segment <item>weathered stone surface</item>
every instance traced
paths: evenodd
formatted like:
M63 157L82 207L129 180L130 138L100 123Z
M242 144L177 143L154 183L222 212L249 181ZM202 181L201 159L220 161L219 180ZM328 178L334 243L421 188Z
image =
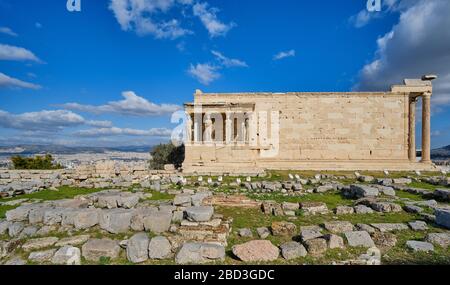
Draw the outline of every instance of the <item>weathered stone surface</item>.
M382 232L389 232L396 231L407 230L409 229L407 225L406 224L398 223L373 223L375 224L371 224L371 226L377 229Z
M282 205L282 209L285 211L296 211L298 210L300 206L299 203L293 203L287 202L283 202Z
M2 235L6 233L8 229L11 224L11 222L5 220L1 220L0 223L0 235Z
M133 214L131 221L131 229L135 231L143 231L145 230L144 225L144 221L146 217L151 216L159 210L155 207L149 207L151 208L144 207L146 208L139 208L134 211Z
M166 237L161 236L157 236L157 237L152 238L149 244L148 249L150 259L166 259L172 256L172 249L171 245L169 241Z
M375 197L379 195L379 191L377 188L365 185L355 184L354 184L350 186L350 191L349 196L351 196L357 198Z
M301 227L300 236L301 240L304 242L308 240L317 238L322 237L323 234L321 233L322 229L318 226L303 226Z
M51 260L56 250L55 249L51 249L49 250L41 251L31 252L28 257L28 261L29 260L33 262L42 263L47 262Z
M354 207L355 213L358 214L371 214L375 212L370 208L364 205L358 205Z
M191 206L192 199L190 194L179 194L174 197L173 205L178 206L182 206L187 207Z
M411 221L413 222L408 222L408 224L412 230L417 231L424 231L428 230L428 227L426 222L420 221Z
M344 233L345 236L350 247L366 247L368 248L376 246L374 242L367 231L354 231L352 232L348 232Z
M25 251L29 251L41 249L47 247L53 246L58 240L58 238L54 237L46 237L44 238L31 239L26 242L26 243L22 245L22 249Z
M324 237L327 242L328 248L332 249L339 248L343 249L345 246L343 238L337 235L331 234L327 234L329 235L325 235Z
M198 207L190 207L185 210L186 216L188 220L195 222L204 222L209 221L214 213L214 208L210 206L200 206Z
M450 201L450 190L448 189L436 189L433 194L436 199L443 201Z
M346 221L333 221L331 222L325 222L324 225L325 229L332 233L341 233L353 231L354 229L353 225L350 222Z
M304 215L311 215L322 214L326 214L328 213L328 209L325 203L319 202L303 202L300 204L300 208L302 209Z
M360 231L366 231L370 234L374 233L375 231L376 233L376 229L369 225L360 223L358 224L356 224L356 228Z
M370 183L374 181L376 179L373 176L361 175L359 177L358 175L358 179L361 183L362 182Z
M86 260L98 262L101 257L105 257L115 259L119 256L120 251L120 247L118 242L110 239L91 239L82 246L82 255Z
M154 233L159 234L165 232L169 230L172 219L172 213L161 211L157 211L159 212L156 212L151 215L144 218L144 227L146 231L150 231Z
M319 193L327 193L325 192L336 190L335 186L330 184L325 185L319 186L315 188L314 192Z
M81 263L81 252L79 248L68 245L66 245L56 251L55 255L53 256L52 261L53 264L64 265L80 265Z
M55 208L51 209L46 209L44 213L43 219L43 223L46 225L56 225L61 223L62 221L62 217L65 211L67 211L67 209L61 208Z
M270 234L270 230L266 227L260 227L256 229L258 236L262 239L263 239L267 238Z
M271 226L272 234L275 236L290 236L294 235L297 229L296 225L292 223L283 221L281 222L273 222Z
M252 233L251 229L247 228L243 228L238 231L239 236L244 237L249 237L249 238L253 237L253 233Z
M411 213L420 213L424 211L424 209L418 206L412 205L405 205L403 208L406 212Z
M397 204L389 202L375 202L370 205L372 209L378 212L386 213L395 212L401 212L402 210L401 206Z
M274 201L264 201L261 206L263 213L268 214L266 215L282 216L284 213L280 204Z
M17 257L13 257L5 262L4 265L8 265L8 266L12 265L16 266L17 265L25 265L26 263L26 261L21 258L16 256Z
M83 209L81 210L77 210L73 217L74 225L75 229L80 230L90 228L98 224L100 219L99 218L100 214L98 210L96 209Z
M19 236L19 238L27 238L36 236L38 229L36 226L26 226L21 232Z
M234 255L242 261L247 262L255 262L272 261L276 260L279 256L279 249L275 246L269 241L265 240L255 240L242 244L233 246L232 251Z
M354 213L354 209L353 207L345 206L338 206L337 208L336 206L335 213L337 215L341 215L352 214Z
M407 241L406 244L406 246L416 252L427 252L434 251L434 247L433 244L427 242L415 241Z
M61 247L69 245L73 246L83 244L89 240L90 236L91 235L77 235L79 236L74 236L60 239L54 246Z
M100 215L99 226L103 229L109 232L114 234L126 232L130 229L131 219L133 214L131 210L121 209L111 209L109 210L103 210Z
M128 240L128 241L126 249L127 257L128 260L133 263L140 263L145 261L148 260L149 256L148 252L150 239L146 233L138 233L134 235Z
M25 206L20 206L14 209L10 210L5 213L6 219L8 221L25 221L28 219L28 215L31 209L33 209L33 206L29 205L23 205Z
M435 213L436 217L436 224L437 224L446 228L450 229L450 209L436 209Z
M311 239L304 242L304 244L309 254L314 255L320 255L327 251L327 247L328 249L327 241L323 238L314 238L316 239Z
M448 233L431 233L427 235L425 240L428 242L438 245L441 247L446 249L447 248L450 246L450 233L446 232Z
M391 233L384 232L375 232L371 235L374 242L378 247L385 248L390 248L395 246L397 242L397 239L395 235Z
M175 260L176 264L203 264L205 263L224 260L225 256L225 248L221 245L206 243L185 243L177 254Z
M409 178L394 178L393 181L394 184L411 184L412 182L413 181Z
M288 242L283 244L280 246L281 252L282 257L287 260L295 259L301 257L303 257L307 255L307 251L303 245L297 242Z
M25 227L24 223L20 222L13 222L15 223L11 223L8 227L8 233L10 237L15 237L19 235Z

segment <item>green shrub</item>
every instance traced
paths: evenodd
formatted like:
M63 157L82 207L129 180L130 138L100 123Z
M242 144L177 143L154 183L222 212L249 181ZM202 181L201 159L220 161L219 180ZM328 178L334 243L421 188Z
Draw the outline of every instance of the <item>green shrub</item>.
M164 165L169 164L173 164L177 168L181 167L183 162L185 158L185 149L184 145L177 147L170 143L167 144L161 144L153 148L151 152L152 159L150 161L150 167L153 169L164 169Z
M53 159L52 155L48 154L44 156L29 157L15 156L11 157L11 160L15 169L22 170L28 169L33 170L46 170L59 169L64 168L59 164L53 163Z

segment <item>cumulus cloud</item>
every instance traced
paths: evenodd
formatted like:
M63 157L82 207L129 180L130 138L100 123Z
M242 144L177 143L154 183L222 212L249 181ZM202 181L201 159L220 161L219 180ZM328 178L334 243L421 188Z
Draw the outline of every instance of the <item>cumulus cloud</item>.
M221 76L219 72L217 71L219 67L212 65L208 63L200 64L200 63L195 65L191 64L189 69L188 72L190 75L196 79L201 83L205 85L208 85L217 79Z
M402 3L398 3L402 8L399 21L387 34L379 38L377 42L377 49L374 59L363 67L360 73L358 83L354 86L354 90L389 90L390 85L401 83L404 78L419 78L424 74L437 74L440 78L433 82L434 88L433 102L439 104L450 104L450 28L450 18L448 14L450 10L450 0L418 0Z
M5 74L0 72L0 88L4 87L15 88L21 88L32 89L37 90L43 88L39 85L20 80L9 76Z
M205 3L196 3L193 7L193 14L198 17L208 31L210 37L214 37L225 36L229 30L236 26L236 24L232 22L233 23L226 24L220 21L217 16L218 9L213 7L209 7L208 3L204 2Z
M349 20L350 24L357 28L361 28L365 26L371 22L374 19L380 18L385 15L391 12L400 10L410 5L417 0L382 0L381 3L382 4L381 11L370 11L365 7L357 14L350 17Z
M110 136L139 136L162 137L169 137L172 132L170 129L160 128L155 128L148 130L141 130L126 128L111 127L109 128L100 128L84 130L81 130L75 133L75 135L83 137L94 137L103 136L101 137Z
M170 114L180 109L180 106L171 104L163 104L159 105L151 102L144 98L137 95L132 91L122 92L124 100L118 101L111 101L104 105L95 106L93 105L85 105L77 103L69 103L60 105L66 109L96 114L113 113L122 115L139 116L157 116Z
M11 29L7 27L0 27L0 33L1 33L11 36L16 37L19 35L16 33Z
M111 0L109 8L112 10L123 31L135 31L139 36L152 35L156 38L161 39L175 39L192 33L192 31L181 27L179 20L174 18L165 20L160 16L166 14L177 4L191 5L193 1L183 0Z
M290 50L288 51L284 51L277 53L279 54L274 55L273 60L275 60L275 61L283 59L289 57L295 57L296 53L296 51L294 50Z
M8 45L4 44L0 44L0 60L21 61L27 61L42 62L39 58L35 56L32 52L24 48Z
M238 59L232 59L225 56L221 53L217 51L211 51L212 53L221 64L226 67L248 67L247 63Z

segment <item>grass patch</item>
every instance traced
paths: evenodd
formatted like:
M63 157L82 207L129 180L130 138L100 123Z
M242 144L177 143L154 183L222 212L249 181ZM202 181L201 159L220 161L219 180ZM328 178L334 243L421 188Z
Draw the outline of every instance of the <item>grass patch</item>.
M147 199L148 200L154 201L165 200L170 200L174 198L176 196L166 193L155 191L151 191L152 197Z
M58 191L48 190L44 190L37 192L4 199L0 199L0 201L8 201L27 198L30 199L53 200L68 199L73 198L78 195L84 195L93 193L98 192L104 190L104 189L79 188L77 188L64 186L59 188L58 187Z
M5 213L10 210L14 209L18 206L10 206L0 205L0 219L6 218L5 217Z
M341 194L336 192L331 194L330 192L324 194L320 193L308 194L307 195L294 197L290 196L286 196L282 194L278 193L268 194L259 194L261 195L251 193L246 195L250 198L258 200L273 200L279 203L286 202L300 203L301 202L322 202L326 203L328 208L331 210L335 208L340 205L349 205L353 204L353 200L344 198Z

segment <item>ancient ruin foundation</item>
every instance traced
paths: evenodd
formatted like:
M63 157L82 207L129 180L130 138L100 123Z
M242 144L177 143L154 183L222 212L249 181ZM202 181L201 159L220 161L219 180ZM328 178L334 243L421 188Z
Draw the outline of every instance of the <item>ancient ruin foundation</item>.
M184 173L255 173L266 169L331 170L434 170L430 157L430 101L434 76L425 76L421 79L405 79L404 84L392 86L391 92L301 93L231 93L225 94L203 93L198 89L194 95L194 102L185 104L185 109L188 114L186 136L186 159L183 165ZM422 97L422 157L419 161L416 156L415 132L416 120L416 101Z

